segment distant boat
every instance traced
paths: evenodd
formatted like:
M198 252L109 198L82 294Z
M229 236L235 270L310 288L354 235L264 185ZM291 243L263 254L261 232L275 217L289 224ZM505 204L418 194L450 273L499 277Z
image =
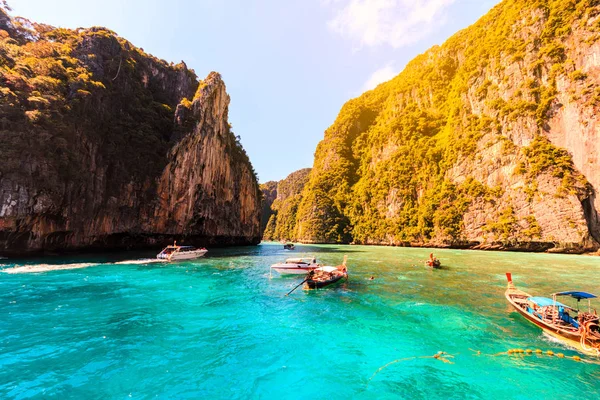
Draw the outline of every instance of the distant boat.
M287 250L293 250L295 249L295 245L292 243L287 243L284 245L284 249Z
M545 333L553 337L585 354L600 357L600 340L599 317L596 310L592 310L590 300L598 296L589 293L578 291L569 291L554 293L551 298L543 297L535 297L516 288L512 282L512 277L510 273L506 273L508 284L505 296L509 303L514 307L517 312L523 316L530 322L542 329ZM588 299L588 311L581 311L556 301L558 296L569 296L579 301L583 299Z
M273 264L270 268L274 270L283 275L288 274L295 274L293 275L305 274L313 270L318 267L317 263L316 258L312 257L313 258L292 258L286 259L284 263Z
M174 244L166 247L157 255L157 259L165 260L170 261L181 260L185 260L198 258L203 256L209 251L204 248L199 249L193 246L178 246L175 241Z
M428 260L425 261L425 265L434 268L441 268L441 261L433 256L433 253L431 253Z
M344 278L348 278L346 263L347 257L345 255L343 264L336 267L330 266L324 266L315 269L308 274L305 284L305 289L316 289L328 286L340 281Z

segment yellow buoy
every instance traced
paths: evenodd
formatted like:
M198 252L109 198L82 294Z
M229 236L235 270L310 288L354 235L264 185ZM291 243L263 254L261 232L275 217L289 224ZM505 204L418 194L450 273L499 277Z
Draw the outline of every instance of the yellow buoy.
M529 354L531 354L533 351L530 349L526 349L526 353Z
M542 352L542 350L540 349L536 349L535 352L537 354L541 354Z
M574 356L571 358L575 361L581 361L581 358L578 356Z
M564 358L564 354L562 353L557 353L556 356L560 358Z
M546 352L547 355L552 356L554 355L553 351L549 350Z

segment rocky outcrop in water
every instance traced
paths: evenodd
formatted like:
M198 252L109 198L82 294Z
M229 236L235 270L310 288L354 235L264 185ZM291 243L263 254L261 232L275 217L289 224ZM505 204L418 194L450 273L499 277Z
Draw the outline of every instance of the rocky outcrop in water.
M254 171L245 152L228 123L229 97L220 74L212 72L203 82L183 63L173 65L149 55L105 28L67 30L10 18L0 9L0 154L4 155L0 168L0 252L56 251L74 249L107 249L161 245L174 239L198 245L255 244L260 241L260 193Z
M411 61L397 77L346 103L318 146L313 170L298 211L297 235L301 241L327 243L352 242L371 244L459 247L518 250L583 252L598 249L600 240L599 199L597 192L600 187L600 143L598 113L600 105L600 5L591 1L530 1L504 0L475 24Z

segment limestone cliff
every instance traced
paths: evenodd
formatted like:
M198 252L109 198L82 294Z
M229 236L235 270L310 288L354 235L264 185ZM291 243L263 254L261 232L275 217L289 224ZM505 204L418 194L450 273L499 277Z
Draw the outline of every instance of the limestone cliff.
M311 169L305 168L292 173L285 178L277 183L276 197L271 206L271 214L263 234L263 239L268 240L297 240L296 232L297 216L298 207L302 198L302 193L308 179Z
M277 197L277 189L278 181L269 181L259 185L262 193L261 212L261 236L263 236L265 230L269 220L273 214L272 205Z
M317 148L313 171L298 212L298 236L305 242L354 242L378 244L518 249L582 252L597 249L600 238L598 190L600 186L600 126L597 116L600 105L600 5L595 1L530 1L504 0L475 24L416 58L396 77L344 105L337 119Z
M227 123L229 99L220 74L212 73L203 81L198 82L195 73L183 63L173 65L149 55L105 28L67 30L10 18L0 9L0 153L4 157L0 167L0 253L91 248L119 248L161 245L174 239L198 245L254 244L259 242L260 194L255 174L246 154Z

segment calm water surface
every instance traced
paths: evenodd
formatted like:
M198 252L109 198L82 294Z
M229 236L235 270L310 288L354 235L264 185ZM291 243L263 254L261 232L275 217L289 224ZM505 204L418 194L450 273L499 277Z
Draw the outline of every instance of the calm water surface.
M31 260L0 260L2 272L17 267L23 273L0 273L0 398L83 398L87 399L166 398L348 399L395 398L420 399L600 399L600 365L546 357L477 356L472 350L493 354L513 348L551 349L570 355L578 354L543 336L541 331L510 310L503 295L506 286L505 271L512 271L515 284L535 295L546 295L558 290L577 289L600 293L600 257L447 250L435 250L445 269L427 270L422 262L430 252L426 249L349 246L299 246L291 253L278 244L264 244L254 247L211 250L204 259L167 264L134 261L153 254L117 254L118 259L85 256ZM322 263L338 265L347 253L350 280L335 287L313 292L298 290L284 297L303 277L269 277L269 266L288 257L316 255ZM410 358L435 355L439 350L454 355L453 365L431 358ZM373 376L379 367L404 357L409 359L392 364Z

